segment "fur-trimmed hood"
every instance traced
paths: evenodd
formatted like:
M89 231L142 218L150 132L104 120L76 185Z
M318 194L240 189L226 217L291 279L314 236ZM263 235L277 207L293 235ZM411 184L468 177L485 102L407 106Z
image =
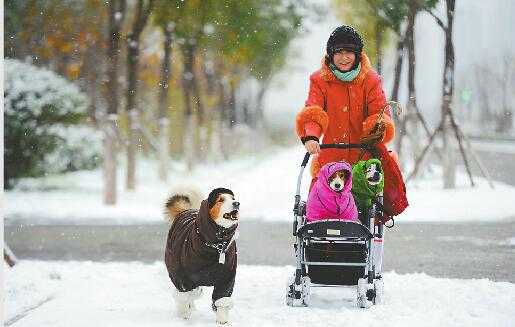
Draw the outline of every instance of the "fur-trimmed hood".
M371 64L368 57L365 53L361 53L361 68L356 78L350 83L363 83L368 72L372 70ZM322 60L321 67L321 71L320 76L329 82L339 80L331 70L327 63L327 55L325 55Z

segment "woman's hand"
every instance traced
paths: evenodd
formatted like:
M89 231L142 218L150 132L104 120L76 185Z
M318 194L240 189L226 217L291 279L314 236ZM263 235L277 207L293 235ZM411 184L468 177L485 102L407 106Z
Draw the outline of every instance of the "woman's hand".
M312 155L321 153L320 152L320 146L318 142L314 140L309 140L304 143L304 144L306 151Z

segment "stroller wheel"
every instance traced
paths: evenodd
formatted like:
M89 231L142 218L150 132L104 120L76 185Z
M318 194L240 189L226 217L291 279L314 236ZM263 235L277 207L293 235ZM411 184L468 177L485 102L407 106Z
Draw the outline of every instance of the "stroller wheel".
M286 303L287 305L292 307L296 305L296 302L298 302L297 295L298 291L297 293L295 289L294 277L288 277L287 281L286 290Z
M376 293L374 289L374 285L369 283L367 278L361 278L358 280L357 295L357 306L360 308L368 308L372 306L375 302L376 297Z
M307 277L302 277L301 281L302 291L301 289L302 304L305 306L309 306L311 298L310 295L310 278L306 276Z
M300 285L295 284L295 278L290 276L287 280L286 291L286 304L293 307L296 306L308 306L310 301L310 281L309 277L302 277Z

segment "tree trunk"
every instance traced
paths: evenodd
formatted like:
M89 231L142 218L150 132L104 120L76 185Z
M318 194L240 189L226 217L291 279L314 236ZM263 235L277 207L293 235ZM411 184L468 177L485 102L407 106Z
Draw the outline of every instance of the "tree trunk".
M256 103L256 109L255 116L253 120L253 125L251 126L260 126L262 127L264 123L264 111L263 102L265 95L269 88L271 84L272 77L273 76L269 75L260 83L260 88L258 92Z
M416 60L415 59L415 51L414 28L416 15L419 9L417 0L412 0L409 5L408 18L408 24L406 36L406 44L408 51L408 96L407 115L405 119L408 119L408 124L406 124L408 131L413 159L415 160L419 156L420 150L420 137L418 129L418 121L416 115L417 105L416 100L415 77Z
M127 181L126 188L129 190L133 190L135 186L136 154L138 139L140 133L139 118L139 113L137 108L135 108L135 100L137 88L136 84L137 80L137 69L139 53L139 47L134 40L133 41L129 35L128 42L128 56L127 60L128 68L127 108L128 120L129 121L127 159Z
M128 53L127 62L128 66L127 111L129 120L129 141L127 155L127 189L132 191L135 187L136 161L136 154L138 145L138 141L140 133L139 112L140 108L136 104L138 84L139 41L141 33L146 24L153 4L153 0L146 2L147 6L144 8L145 0L138 0L136 14L131 33L127 35Z
M394 73L394 83L392 88L392 92L390 98L390 100L398 102L398 96L402 70L404 54L405 40L405 35L401 33L398 37L396 49L396 61Z
M206 92L209 97L213 96L215 92L215 74L214 63L212 57L212 52L208 51L207 50L204 56L204 65L203 65L205 77L206 77Z
M382 28L381 24L377 24L376 27L375 31L376 51L377 72L380 76L381 75L382 69L382 39L383 37L382 32Z
M200 90L198 83L198 78L194 68L194 64L196 49L195 44L191 44L189 54L191 57L189 60L190 64L191 62L190 71L192 75L191 85L197 109L197 122L198 124L195 135L195 144L194 149L196 152L196 156L201 162L205 161L206 155L207 145L207 132L205 124L205 114L204 105L201 97Z
M398 102L398 96L403 64L405 41L405 34L399 34L398 37L396 49L396 60L394 76L394 81L390 98L393 102L394 101ZM402 144L402 140L405 132L401 125L403 125L401 117L398 116L396 110L392 110L392 116L395 122L398 127L397 132L396 142L395 142L397 154L401 153Z
M168 115L169 103L168 99L169 81L171 79L170 62L172 51L174 24L170 22L163 30L165 38L164 43L164 56L162 64L159 103L160 108L159 115L158 137L159 147L159 176L160 180L165 181L167 180L167 175L169 155L169 120Z
M185 126L183 142L184 142L184 156L189 170L193 169L194 161L194 146L193 137L194 133L193 114L191 102L192 96L192 83L193 75L192 71L193 67L193 58L190 54L190 48L185 44L181 49L183 60L183 70L182 79L184 102L184 113L183 117Z
M442 111L442 117L445 117L447 112L452 112L452 103L454 87L454 65L455 61L454 54L454 48L452 39L454 10L455 6L455 0L446 0L447 11L447 24L444 29L445 35L445 64L443 76L443 88ZM443 151L445 160L444 161L444 188L455 188L456 167L453 157L454 151L449 139L448 130L448 125L444 123L443 130L443 141L444 147Z
M104 153L104 179L105 183L104 196L104 204L115 204L117 200L117 167L116 163L117 159L117 145L116 147L118 123L119 119L118 114L108 114L105 124Z
M109 34L108 57L108 66L107 71L108 79L107 83L108 95L107 104L108 102L108 111L107 120L105 124L104 155L104 204L115 204L117 192L116 185L116 145L118 121L118 72L120 41L120 32L125 13L126 0L111 0L109 3Z
M214 138L218 137L220 146L219 150L221 151L224 160L228 160L229 156L229 150L225 141L225 134L228 118L228 102L226 94L227 84L227 79L220 73L218 76L218 97L217 110L219 114L217 115L219 120L218 127L218 136L215 134ZM223 62L219 65L223 66Z

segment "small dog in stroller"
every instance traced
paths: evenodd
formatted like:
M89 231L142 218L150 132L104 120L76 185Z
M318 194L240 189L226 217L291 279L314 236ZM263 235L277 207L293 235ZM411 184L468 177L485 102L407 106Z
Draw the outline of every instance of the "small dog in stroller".
M366 208L372 204L374 198L376 198L384 190L384 183L383 172L381 164L381 161L375 158L372 158L365 161L359 161L353 165L352 172L353 185L352 192L359 213L360 221L366 225Z
M354 221L358 221L358 212L351 192L352 186L352 169L348 162L332 162L325 165L321 168L316 182L308 197L307 204L307 213L306 220L309 222L317 221L323 219L340 219Z

